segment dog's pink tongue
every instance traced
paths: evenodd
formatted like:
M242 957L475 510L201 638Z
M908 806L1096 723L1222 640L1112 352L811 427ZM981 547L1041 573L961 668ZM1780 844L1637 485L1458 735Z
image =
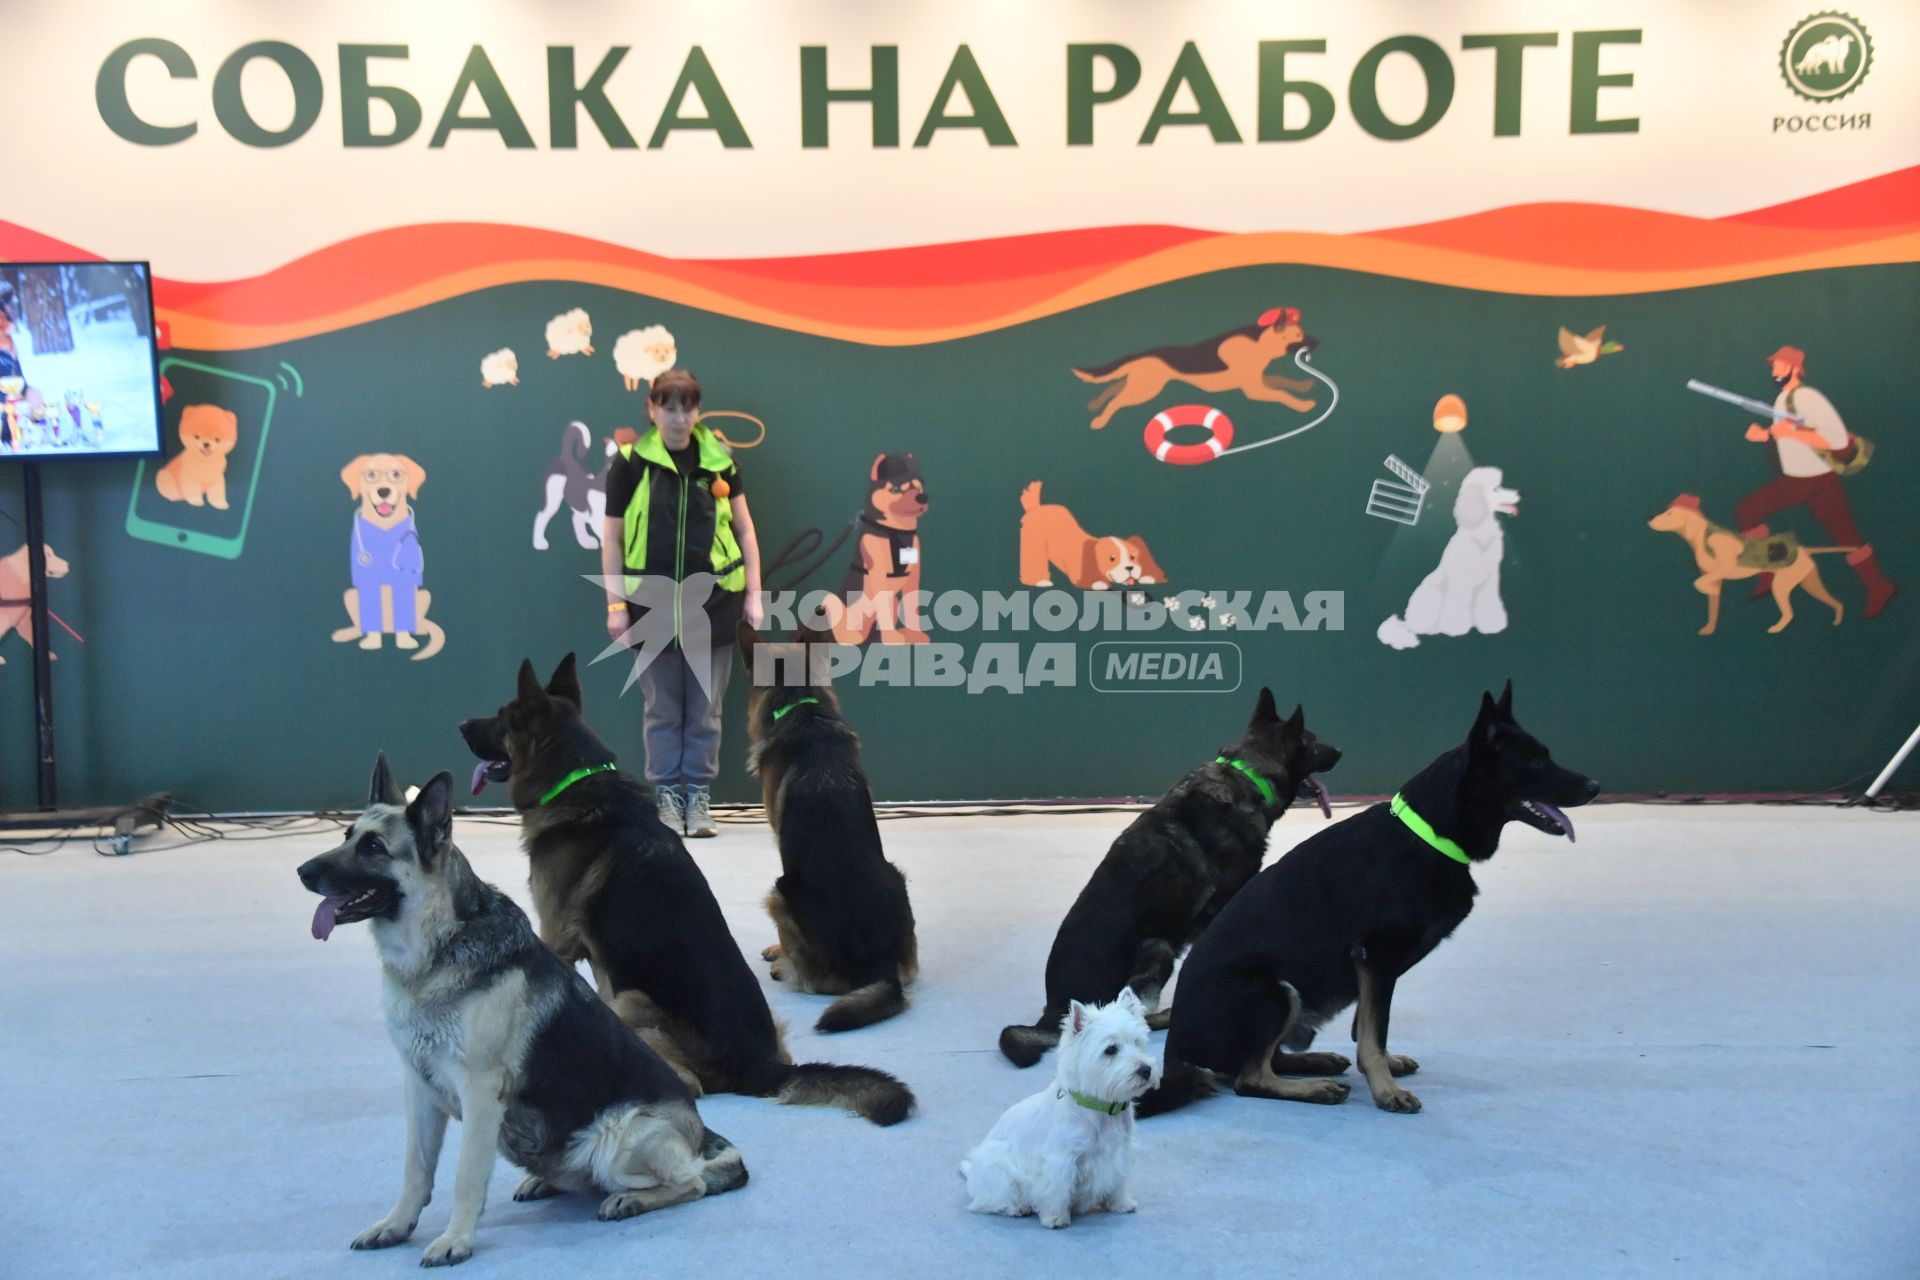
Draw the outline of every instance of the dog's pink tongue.
M477 796L484 790L488 780L485 774L493 762L485 760L480 760L474 769L471 780L471 793Z
M1332 816L1330 807L1329 794L1323 784L1316 778L1310 776L1307 781L1324 816L1330 820Z
M314 939L324 941L328 939L335 925L337 910L349 900L347 895L325 897L317 906L312 922L311 931Z
M1563 812L1554 806L1540 801L1535 801L1536 806L1561 826L1569 843L1576 842L1573 825Z

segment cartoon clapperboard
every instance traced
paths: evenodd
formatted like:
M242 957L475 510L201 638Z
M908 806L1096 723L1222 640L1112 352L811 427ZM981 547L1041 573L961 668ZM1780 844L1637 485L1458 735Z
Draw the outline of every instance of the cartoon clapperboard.
M1425 497L1432 485L1410 466L1395 455L1389 455L1383 463L1399 480L1381 478L1373 481L1365 509L1368 515L1410 526L1416 524L1423 511Z

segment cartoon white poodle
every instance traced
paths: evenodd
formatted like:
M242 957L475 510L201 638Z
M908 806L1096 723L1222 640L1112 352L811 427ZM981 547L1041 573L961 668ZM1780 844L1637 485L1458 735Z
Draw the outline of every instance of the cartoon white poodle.
M1417 647L1421 635L1462 636L1472 629L1490 635L1505 630L1509 618L1500 596L1500 570L1505 538L1497 515L1516 516L1520 493L1502 486L1503 472L1496 467L1475 467L1463 478L1452 509L1456 527L1435 570L1428 574L1409 599L1404 616L1392 615L1378 627L1377 638L1396 650Z

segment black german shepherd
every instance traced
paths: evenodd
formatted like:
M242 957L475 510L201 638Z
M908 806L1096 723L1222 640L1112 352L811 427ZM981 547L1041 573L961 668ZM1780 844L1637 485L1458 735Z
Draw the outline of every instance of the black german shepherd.
M793 1064L756 979L733 940L712 891L679 837L659 819L650 786L616 768L613 753L585 723L574 655L569 652L544 690L529 661L520 665L516 695L495 714L463 721L459 731L480 762L472 780L476 795L487 781L510 782L512 802L520 814L541 938L566 961L589 960L603 1000L686 1080L695 1093L727 1092L773 1097L786 1104L845 1107L883 1126L907 1117L915 1101L905 1084L876 1069L824 1064Z
M761 954L773 964L772 976L805 992L843 996L823 1011L814 1028L824 1033L851 1030L894 1017L908 1007L904 987L917 976L917 940L904 875L884 855L869 786L860 762L858 735L840 715L838 701L818 663L807 661L815 643L830 643L831 636L803 634L792 652L798 672L776 659L772 684L755 683L749 699L749 770L760 778L768 820L779 846L783 871L765 902L779 941ZM744 620L736 627L740 652L751 676L759 637Z
M1128 985L1147 1007L1154 1005L1180 954L1260 868L1271 826L1297 796L1315 796L1330 818L1325 789L1313 775L1333 768L1342 753L1307 732L1301 707L1281 722L1270 690L1263 688L1246 732L1215 761L1188 773L1154 806L1139 816L1115 841L1061 924L1046 965L1046 1006L1032 1025L1007 1026L998 1038L1002 1053L1017 1066L1029 1067L1059 1041L1061 1021L1073 1001L1107 1003ZM1166 1025L1158 1014L1149 1024Z
M1586 804L1601 790L1598 781L1554 764L1547 749L1512 718L1510 681L1498 701L1486 693L1466 743L1445 753L1405 785L1393 801L1372 806L1294 847L1237 895L1194 946L1182 970L1166 1048L1163 1084L1140 1100L1141 1116L1172 1110L1215 1092L1215 1075L1226 1076L1242 1096L1334 1103L1345 1100L1349 1085L1330 1079L1283 1079L1284 1074L1336 1076L1350 1064L1338 1053L1305 1053L1319 1027L1357 1000L1352 1036L1375 1104L1388 1111L1415 1113L1421 1103L1393 1081L1418 1069L1414 1060L1385 1051L1394 983L1465 921L1477 891L1470 866L1494 855L1504 823L1515 819L1553 835L1573 836L1573 825L1560 808Z

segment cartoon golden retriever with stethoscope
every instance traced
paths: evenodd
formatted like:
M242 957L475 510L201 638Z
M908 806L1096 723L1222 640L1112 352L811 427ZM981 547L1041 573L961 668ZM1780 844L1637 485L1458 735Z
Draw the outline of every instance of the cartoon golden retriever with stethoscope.
M427 476L423 468L403 454L374 454L357 456L341 470L341 478L357 502L350 546L351 587L344 594L345 607L353 624L331 633L337 644L356 640L362 650L379 650L387 633L394 635L396 648L415 651L412 661L429 659L445 646L444 630L426 616L432 596L422 586L424 558L411 506ZM425 648L415 636L426 636Z

